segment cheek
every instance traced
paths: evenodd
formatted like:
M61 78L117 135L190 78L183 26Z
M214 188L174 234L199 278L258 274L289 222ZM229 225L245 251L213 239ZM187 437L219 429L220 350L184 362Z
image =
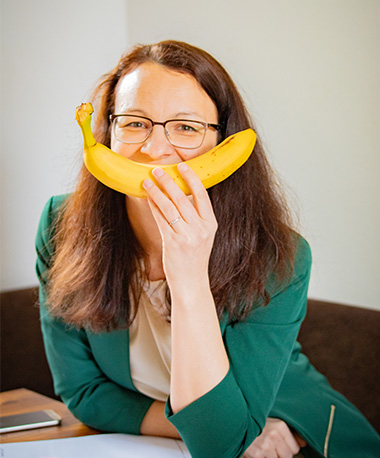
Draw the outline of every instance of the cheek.
M129 158L137 151L138 147L138 145L129 145L116 141L111 135L111 150L118 154L127 158Z
M119 146L119 142L116 141L114 137L113 133L111 133L111 142L110 140L111 150L112 150L116 152L118 152L117 150Z
M182 150L183 152L181 155L183 159L184 160L188 160L199 156L209 151L217 145L217 136L215 135L216 136L211 136L208 138L206 137L201 147L195 150Z

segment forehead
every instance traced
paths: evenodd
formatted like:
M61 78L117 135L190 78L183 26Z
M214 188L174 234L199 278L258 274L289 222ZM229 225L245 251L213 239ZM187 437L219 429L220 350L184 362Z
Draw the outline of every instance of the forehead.
M132 109L157 112L176 112L199 111L208 115L212 115L216 116L216 108L214 103L194 77L188 74L175 71L158 64L152 63L143 63L121 78L116 88L115 95L115 112L124 112ZM149 113L152 117L154 113Z

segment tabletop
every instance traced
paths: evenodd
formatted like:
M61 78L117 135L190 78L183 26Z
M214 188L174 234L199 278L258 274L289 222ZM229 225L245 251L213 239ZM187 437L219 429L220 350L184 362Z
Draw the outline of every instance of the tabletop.
M86 426L74 417L63 403L27 389L23 388L0 393L0 416L10 415L48 409L52 409L63 418L61 425L23 431L0 434L0 443L21 442L74 437L98 434L99 432Z

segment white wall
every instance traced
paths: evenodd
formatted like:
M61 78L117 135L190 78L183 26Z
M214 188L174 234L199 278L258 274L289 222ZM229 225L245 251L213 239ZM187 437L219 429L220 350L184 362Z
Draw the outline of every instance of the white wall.
M310 291L312 297L379 309L380 249L380 153L380 61L378 57L380 38L380 3L376 0L332 0L306 1L258 0L212 1L196 0L183 4L175 0L147 0L142 4L132 1L128 2L128 26L130 42L152 42L169 38L184 40L208 50L224 64L241 88L266 144L272 162L291 189L295 198L294 206L299 209L302 231L312 246L314 261Z
M270 0L198 1L182 4L175 0L146 0L142 3L123 0L1 0L2 65L1 222L1 288L5 290L37 284L34 269L34 236L42 207L50 195L70 190L80 160L81 138L74 117L75 106L85 99L97 78L112 67L130 42L151 42L168 38L181 39L205 48L223 63L237 82L258 125L272 162L291 189L301 216L301 229L311 244L315 258L309 296L379 309L380 194L379 165L380 124L379 113L380 102L378 45L380 38L380 3L376 0L321 0L317 2Z
M127 46L127 25L126 4L124 0L1 0L1 108L2 124L1 157L1 286L3 290L26 287L37 284L34 268L35 259L34 240L38 222L43 206L50 196L71 190L73 179L76 175L80 158L81 143L80 132L75 120L75 107L87 99L88 95L96 80L115 65L120 55Z

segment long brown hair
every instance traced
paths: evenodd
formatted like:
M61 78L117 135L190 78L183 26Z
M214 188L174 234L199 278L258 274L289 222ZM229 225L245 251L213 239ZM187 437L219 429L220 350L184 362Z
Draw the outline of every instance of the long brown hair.
M141 279L146 278L141 261L145 255L132 230L125 207L125 196L101 184L83 166L75 192L67 199L56 220L55 250L49 275L48 299L52 313L77 326L85 326L95 331L131 325L141 291ZM210 283L219 318L226 312L231 320L244 320L255 306L268 304L270 295L266 288L268 277L274 273L279 282L287 281L291 273L295 249L295 239L288 207L268 162L259 138L249 160L228 179L208 190L218 223L218 228L209 264ZM157 63L172 70L192 75L215 103L222 128L219 141L234 133L250 127L255 129L236 86L222 66L206 52L183 42L169 40L152 45L139 45L121 57L118 65L101 79L94 92L92 99L96 114L94 134L97 141L109 146L111 137L109 115L113 113L116 87L122 77L145 62Z

